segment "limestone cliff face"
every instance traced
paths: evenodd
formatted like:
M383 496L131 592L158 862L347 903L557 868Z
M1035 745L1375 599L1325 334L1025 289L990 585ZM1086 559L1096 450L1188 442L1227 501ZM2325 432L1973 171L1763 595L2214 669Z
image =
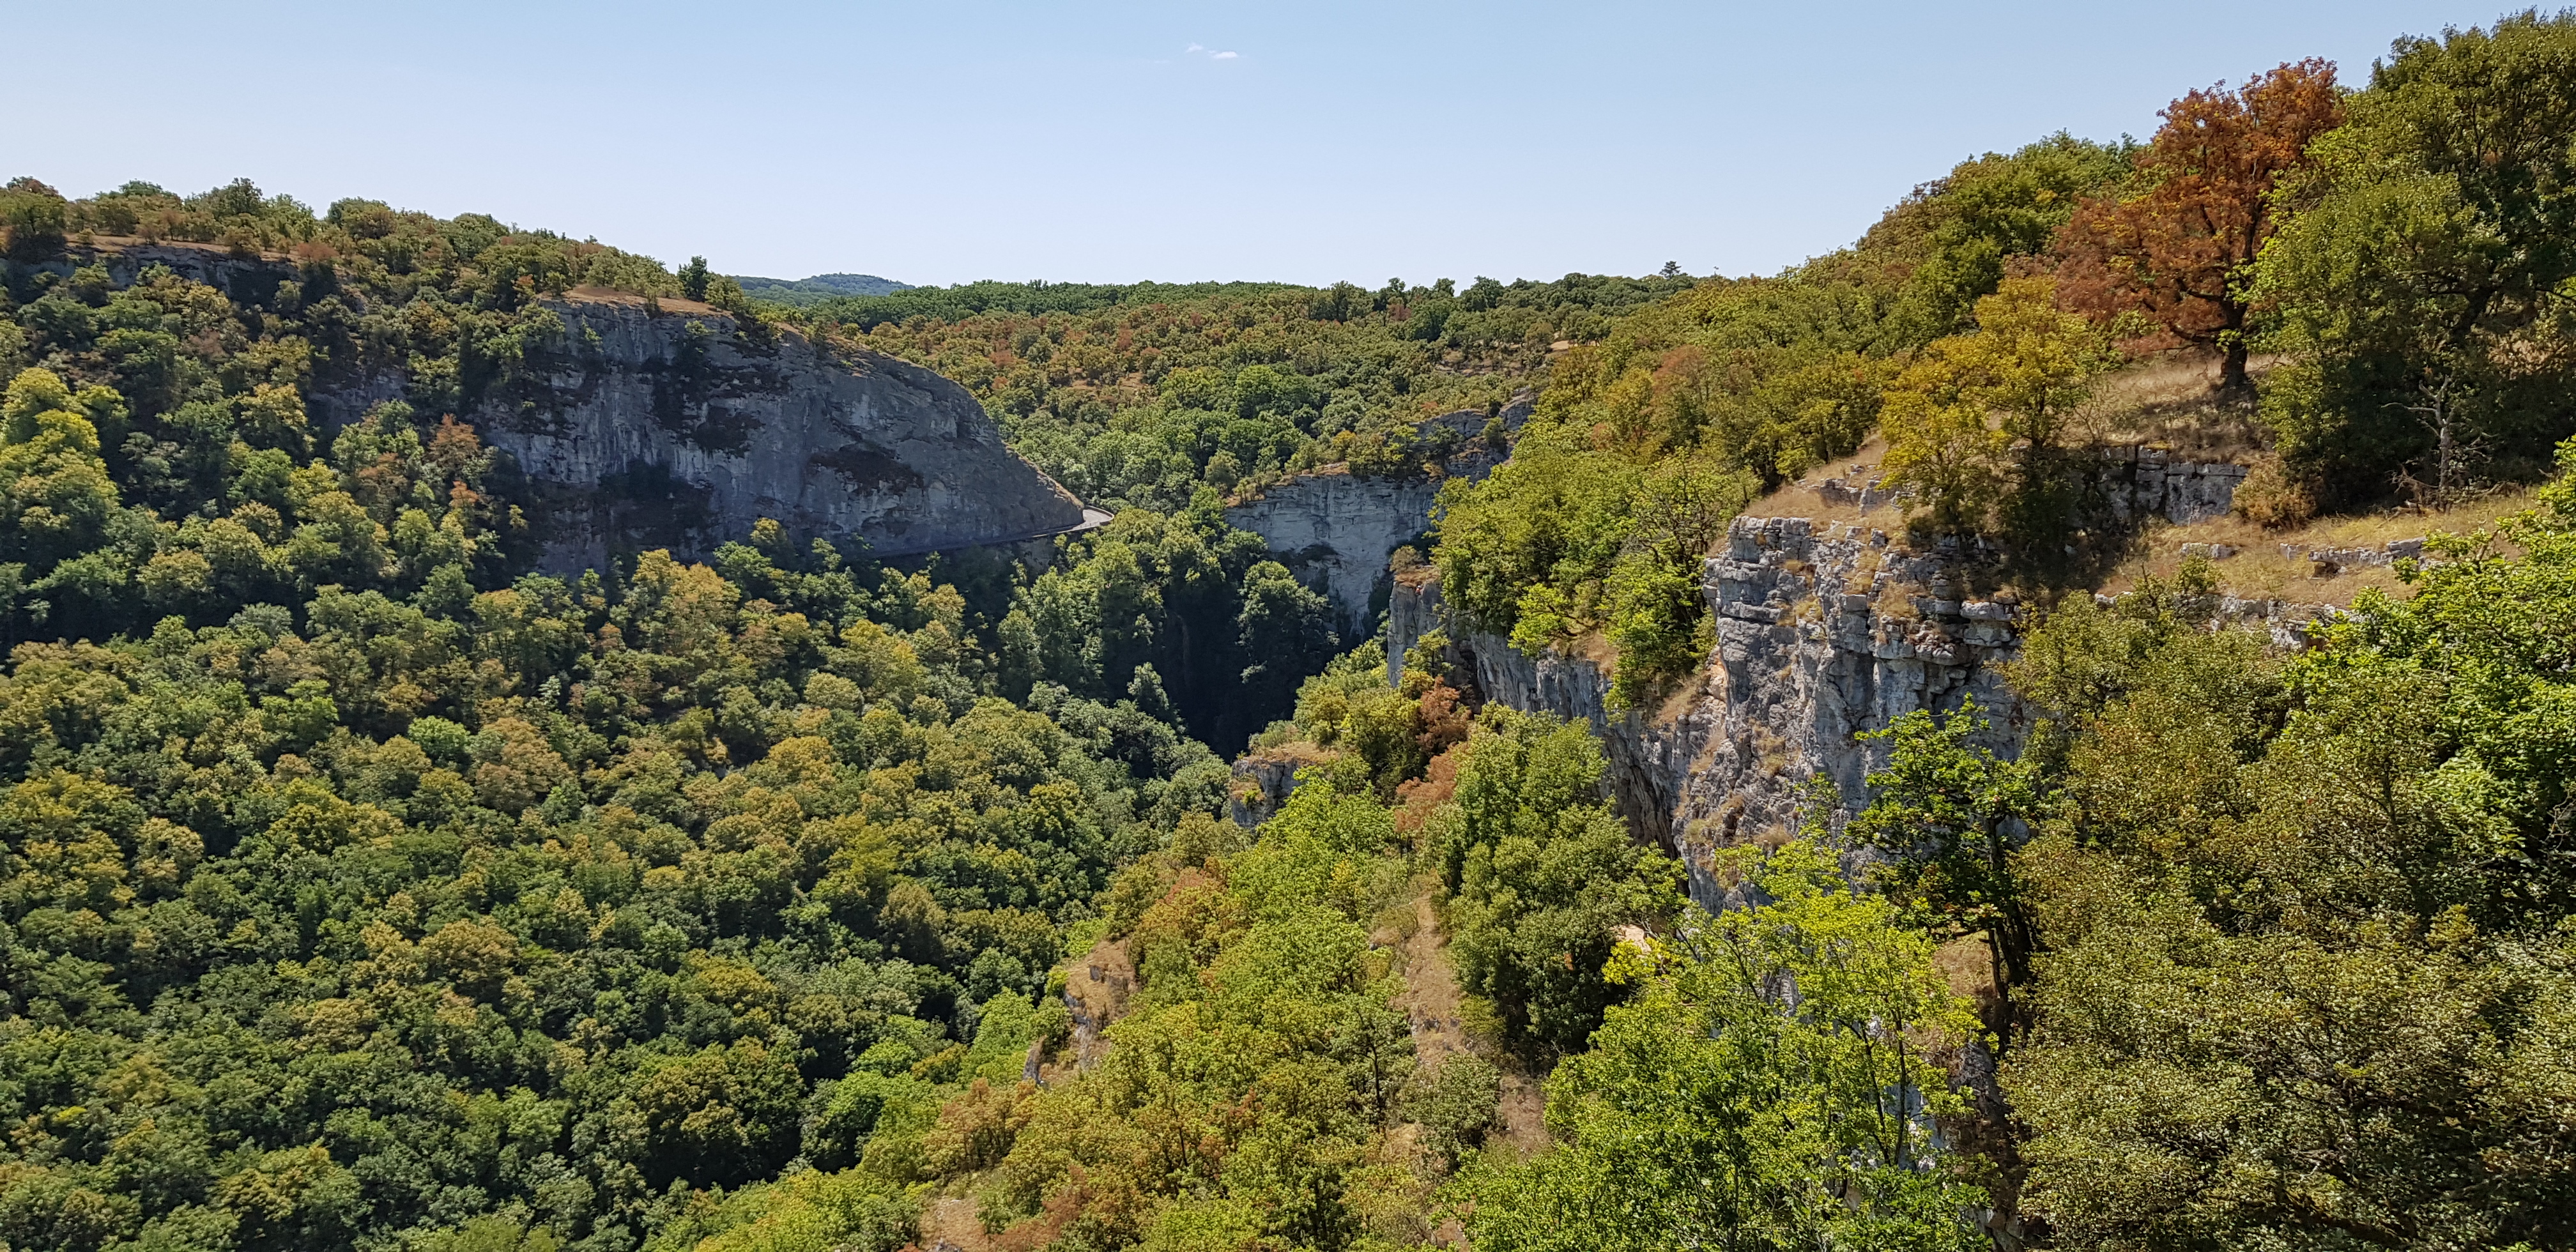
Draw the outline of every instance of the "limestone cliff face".
M1784 836L1796 830L1798 787L1819 774L1831 780L1844 813L1867 804L1866 774L1886 764L1887 744L1859 738L1918 710L1950 711L1973 699L1987 723L1972 741L2004 757L2017 756L2034 716L2005 681L2004 666L2020 655L2024 608L2004 595L1990 601L1967 597L1950 553L1905 553L1882 531L1853 523L1821 524L1802 518L1743 518L1731 525L1726 552L1706 560L1703 590L1716 615L1717 644L1694 715L1706 721L1711 735L1687 774L1676 782L1668 817L1676 842L1687 851ZM2322 604L2212 596L2196 608L2220 626L2261 630L2277 647L2298 647L2310 624L2336 611Z
M1964 598L1952 575L1954 562L1942 554L1901 553L1884 531L1849 524L1821 526L1803 518L1747 518L1731 526L1726 552L1706 560L1703 590L1716 615L1717 646L1710 669L1717 735L1703 764L1683 783L1672 817L1689 845L1711 848L1791 834L1799 822L1795 790L1819 774L1831 779L1846 809L1866 803L1865 774L1886 762L1886 745L1857 738L1920 709L1950 710L1974 699L1989 719L1981 744L2008 756L2017 752L2027 728L2027 712L2004 682L2000 666L2018 654L2020 607L2012 602Z
M696 557L774 517L795 537L862 538L881 556L1031 540L1106 521L1005 446L998 428L965 389L927 369L863 349L823 349L796 334L752 325L688 301L653 306L641 297L586 288L541 303L562 322L562 332L526 343L523 357L459 416L512 460L550 571L598 567L609 554L663 546ZM300 272L286 257L237 257L211 245L132 242L81 248L77 262L104 264L119 284L158 264L249 304L264 301ZM397 368L340 368L315 377L307 408L326 431L355 418L376 402L405 397L410 380Z
M1501 459L1479 448L1450 457L1442 479L1358 477L1338 465L1300 474L1226 511L1230 525L1261 535L1272 552L1309 584L1331 597L1344 638L1357 638L1369 631L1389 589L1388 557L1398 548L1419 538L1431 527L1430 511L1447 478L1482 479ZM1417 426L1426 435L1440 429L1461 440L1478 436L1487 420L1482 412L1461 412L1430 419ZM1507 430L1517 430L1532 409L1526 394L1499 413Z
M1337 466L1296 476L1253 500L1226 509L1229 524L1261 535L1272 552L1333 601L1336 617L1345 639L1365 632L1387 571L1388 555L1427 530L1440 483L1427 480L1358 477Z
M1600 661L1556 652L1533 659L1491 635L1468 628L1442 609L1436 576L1399 580L1389 609L1389 651L1398 656L1432 628L1449 632L1455 660L1487 700L1595 723L1609 763L1608 784L1635 832L1679 854L1689 869L1693 896L1713 908L1726 903L1725 891L1710 874L1711 852L1737 843L1785 839L1799 827L1800 790L1818 774L1830 779L1846 812L1867 802L1865 775L1886 762L1886 744L1859 738L1921 708L1948 711L1973 698L1989 720L1981 745L2007 756L2019 752L2031 715L2003 681L2003 665L2018 656L2025 615L2018 603L1969 597L1954 554L1909 552L1884 531L1864 524L1747 517L1733 522L1723 551L1705 560L1702 592L1714 614L1716 645L1703 668L1656 709L1613 712L1607 707L1608 673ZM2215 598L2208 608L2219 620L2265 629L2283 646L2296 644L2306 624L2331 612L2322 605ZM2228 476L2187 472L2179 477L2193 485Z
M1341 755L1340 751L1300 741L1271 748L1250 750L1235 760L1227 807L1229 818L1248 830L1257 829L1279 811L1297 785L1297 773L1303 769L1329 764Z
M1705 671L1659 710L1612 712L1607 704L1611 675L1598 660L1552 651L1535 659L1515 649L1503 638L1474 628L1446 611L1436 571L1426 570L1394 582L1387 614L1391 683L1398 675L1403 655L1425 634L1436 629L1448 634L1450 663L1479 697L1514 708L1592 722L1599 733L1608 768L1605 782L1635 837L1684 855L1694 897L1712 903L1718 889L1709 875L1706 856L1689 857L1682 840L1693 832L1673 820L1686 786L1715 739L1722 703L1710 700Z
M1719 907L1726 893L1710 874L1713 851L1742 842L1781 839L1797 830L1800 788L1820 773L1832 779L1847 806L1865 802L1863 777L1886 759L1884 745L1855 738L1921 708L1951 709L1972 696L1993 719L1986 745L2008 753L2018 749L2025 715L2002 682L1996 665L2015 654L2017 611L2013 605L1957 599L1941 557L1897 553L1884 533L1852 525L1822 527L1803 518L1745 518L1731 526L1726 552L1706 560L1703 593L1715 614L1717 645L1705 666L1657 709L1611 712L1606 703L1610 675L1597 660L1555 653L1532 659L1492 635L1451 625L1457 655L1484 697L1517 708L1591 720L1602 735L1612 791L1634 832L1681 856L1696 900ZM1389 617L1417 630L1438 613L1409 603ZM1397 593L1416 602L1437 597L1436 579Z
M2232 463L2178 460L2154 446L2118 445L2100 449L2078 482L2080 496L2098 508L2101 520L2114 525L2133 525L2153 518L2180 525L2226 515L2249 469ZM1864 514L1894 505L1904 493L1891 487L1869 466L1860 466L1842 478L1812 484L1824 502L1835 505L1857 505Z
M1004 446L998 429L964 388L924 368L868 351L821 348L793 334L745 335L726 317L658 314L636 300L573 300L551 306L566 325L560 348L546 353L547 370L530 383L488 400L470 416L492 444L510 453L537 492L550 567L595 566L612 551L666 545L698 554L746 532L761 517L775 518L792 534L863 538L881 556L1010 542L1076 529L1086 521L1080 502Z

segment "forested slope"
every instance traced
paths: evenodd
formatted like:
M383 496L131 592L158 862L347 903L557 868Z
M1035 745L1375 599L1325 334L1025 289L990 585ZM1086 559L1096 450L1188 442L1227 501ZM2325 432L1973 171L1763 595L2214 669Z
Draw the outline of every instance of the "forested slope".
M1462 289L1448 279L1417 289L1397 279L1372 292L1346 283L1322 290L1275 284L976 284L825 303L808 314L857 335L859 343L933 367L979 391L1021 450L1076 492L1107 507L1180 508L1201 484L1229 494L1254 491L1290 472L1342 461L1359 473L1417 476L1448 447L1422 447L1416 423L1466 408L1492 412L1542 376L1552 350L1605 334L1614 316L1690 287L1695 280L1670 270L1643 280L1573 274L1554 282L1477 280Z
M759 1179L815 1145L804 1123L819 1083L878 1069L935 1082L957 1073L975 1023L1034 993L1113 868L1219 794L1223 765L1132 704L1101 706L1048 689L1016 707L990 697L991 663L966 628L961 597L920 577L782 572L753 538L713 570L650 554L615 582L528 577L480 592L453 566L420 594L333 583L292 604L252 603L200 628L175 615L110 641L21 644L6 680L8 791L9 1089L27 1110L1 1220L14 1247L89 1247L140 1234L154 1246L327 1247L513 1210L571 1237L630 1243L677 1212L685 1187ZM32 370L7 393L22 519L116 498L88 416L110 402ZM369 423L339 441L388 440L454 493L466 480L422 457L415 434ZM316 496L348 485L326 462L299 470ZM400 454L354 458L380 491ZM361 534L376 524L340 490Z
M1853 580L1726 606L1791 650L1866 710L1869 672L1945 676L1946 704L1855 729L1877 763L1857 804L1818 778L1797 826L1691 829L1714 898L1756 907L1677 914L1636 952L1598 957L1603 982L1638 987L1550 1078L1550 1150L1464 1177L1476 1247L2550 1248L2571 1240L2570 958L2569 543L2576 521L2576 415L2566 409L2576 18L2515 14L2485 28L2400 40L2357 91L2311 60L2184 95L2149 142L2118 152L2057 140L1967 165L1899 208L1853 248L1772 280L1706 285L1629 318L1560 361L1510 464L1485 483L1447 489L1436 560L1453 627L1561 665L1613 668L1607 726L1789 702L1791 678L1748 669L1710 618L1718 584L1747 575L1711 544L1752 500L1864 445L1873 514L1845 499L1811 523L1869 554ZM2298 562L2318 590L2250 586L2238 547L2182 548L2106 490L2104 464L2175 448L2241 459L2233 542L2302 538L2302 526L2415 536L2356 597L2340 552ZM2018 623L1995 709L1958 704L1965 673L1960 610ZM1826 668L1843 613L1883 625L1876 671ZM2150 378L2198 375L2208 392L2140 400ZM2328 620L2263 618L2286 599L2326 600ZM1758 733L1726 750L1775 766L1790 753ZM1771 552L1764 572L1809 573Z
M1241 462L1258 473L1315 463L1367 399L1398 445L1373 472L1407 473L1411 414L1437 404L1443 290L1388 310L1343 290L1240 306L1236 289L1188 291L1189 308L1103 296L1152 341L1117 360L1117 413L1151 415L1149 497L1034 579L989 553L908 574L764 523L698 566L648 552L580 577L539 577L514 469L454 414L509 394L561 330L548 305L577 286L714 304L751 335L783 323L695 264L677 272L595 244L345 200L321 215L240 184L185 198L144 185L70 202L25 179L4 193L7 551L10 713L5 1087L21 1128L0 1185L0 1239L15 1247L392 1247L457 1238L625 1248L821 1207L888 1248L913 1229L916 1183L962 1167L921 1140L949 1097L1016 1082L1029 1044L1065 1030L1048 971L1096 936L1115 872L1172 841L1207 843L1228 773L1185 729L1239 741L1279 714L1336 648L1325 604L1221 517L1225 462L1197 434L1260 424ZM249 290L65 261L104 240L230 255L293 275ZM1561 327L1510 323L1512 359L1474 394L1509 395ZM401 379L401 396L331 422L320 400L373 371ZM964 372L1013 421L1074 426L1007 400L1048 377ZM1081 349L1086 327L1028 316L1000 301L1003 331ZM795 1162L839 1173L760 1200L716 1201ZM912 320L906 347L987 334ZM1591 283L1630 302L1688 282ZM853 332L898 330L844 308Z

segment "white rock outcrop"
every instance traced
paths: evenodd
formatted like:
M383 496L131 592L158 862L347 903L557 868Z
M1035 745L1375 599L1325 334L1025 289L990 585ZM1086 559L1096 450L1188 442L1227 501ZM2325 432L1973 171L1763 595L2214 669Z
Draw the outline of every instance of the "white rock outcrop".
M1443 478L1355 476L1340 464L1298 474L1227 510L1229 524L1263 536L1267 547L1307 583L1331 598L1343 638L1360 638L1371 631L1389 585L1388 558L1396 549L1423 536L1433 525L1430 514L1441 487L1449 478L1482 479L1501 459L1479 443L1446 460ZM1482 412L1465 411L1436 417L1416 424L1425 436L1440 431L1462 441L1478 437L1488 420ZM1525 394L1497 414L1507 430L1517 430L1530 413L1531 399Z

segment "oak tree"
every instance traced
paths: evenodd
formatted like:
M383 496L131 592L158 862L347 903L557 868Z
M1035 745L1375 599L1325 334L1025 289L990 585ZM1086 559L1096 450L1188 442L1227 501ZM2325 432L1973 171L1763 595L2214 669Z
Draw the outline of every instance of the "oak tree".
M2250 387L2247 371L2248 270L2275 228L2270 195L2282 174L2303 162L2309 142L2342 123L2343 107L2331 62L2311 57L2255 76L2233 91L2222 84L2183 95L2164 111L2165 124L2137 157L2140 191L2129 197L2086 200L2059 233L2061 296L2069 307L2104 318L2135 310L2178 339L2222 352L2221 391L2243 395Z

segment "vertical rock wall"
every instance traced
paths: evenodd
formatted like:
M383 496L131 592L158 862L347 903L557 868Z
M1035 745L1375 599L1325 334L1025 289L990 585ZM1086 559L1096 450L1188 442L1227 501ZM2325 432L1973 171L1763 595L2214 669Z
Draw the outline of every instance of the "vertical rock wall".
M1611 711L1605 663L1556 651L1535 659L1454 620L1441 604L1437 579L1428 574L1396 581L1391 597L1387 645L1392 662L1433 628L1448 631L1456 659L1489 701L1591 721L1602 734L1611 789L1634 832L1680 854L1690 870L1693 896L1715 908L1726 893L1710 874L1711 852L1742 842L1782 840L1796 833L1802 789L1822 774L1846 810L1866 803L1865 776L1886 762L1885 742L1860 738L1920 708L1946 712L1974 699L1988 721L1977 742L2003 755L2018 753L2031 715L2003 681L2003 666L2018 655L2024 608L2010 600L1970 598L1955 554L1910 552L1884 531L1862 524L1745 517L1731 524L1724 550L1706 559L1702 591L1714 615L1716 645L1703 668L1654 710ZM2134 459L2108 470L2134 508L2167 517L2223 512L2239 474L2153 464L2143 473ZM2229 599L2209 605L2220 620L2268 628L2276 642L2295 642L2323 606Z
M1455 650L1484 698L1522 709L1590 720L1602 735L1611 789L1634 832L1680 855L1690 871L1693 897L1715 907L1724 890L1710 875L1711 852L1743 841L1784 839L1797 828L1799 792L1818 773L1831 778L1847 805L1863 802L1863 777L1886 759L1884 745L1854 738L1920 708L1948 709L1973 696L1993 720L1985 741L1998 751L2017 751L2024 715L1995 670L2015 646L2014 606L1957 599L1940 557L1899 555L1883 533L1849 525L1821 528L1804 518L1744 519L1731 526L1726 553L1706 560L1703 591L1715 614L1717 645L1707 665L1654 710L1609 710L1609 673L1601 661L1554 652L1532 659L1493 635L1449 625ZM1396 653L1443 619L1435 578L1415 587L1399 583L1390 616L1389 650Z
M1500 462L1499 455L1477 444L1445 461L1442 479L1357 477L1338 465L1302 473L1226 510L1229 524L1263 536L1268 548L1303 579L1331 597L1344 639L1358 638L1371 630L1381 594L1389 594L1388 557L1399 547L1422 536L1432 525L1430 513L1442 485L1451 477L1479 481ZM1426 436L1442 431L1461 440L1476 438L1489 420L1482 412L1460 412L1429 419L1416 426ZM1533 399L1526 393L1498 414L1507 431L1516 431L1529 415Z
M1087 520L1080 502L1005 446L998 428L963 388L925 368L865 350L827 351L792 333L743 335L728 317L658 314L636 299L572 299L553 305L566 331L538 362L544 372L490 397L470 416L489 442L514 456L541 504L548 567L568 569L597 565L613 551L660 545L698 554L746 533L760 517L776 518L793 534L862 538L883 555L1013 542L1079 528Z
M1345 639L1366 633L1381 584L1387 580L1389 554L1424 533L1441 483L1420 478L1394 479L1355 476L1338 466L1296 476L1256 498L1226 509L1230 525L1261 535L1272 553L1332 600L1337 621Z
M2248 474L2248 468L2233 463L2176 461L2160 448L2131 445L2103 449L2097 485L2117 522L2153 517L2179 525L2226 515L2232 507L2233 495Z
M1830 779L1846 807L1865 802L1864 775L1887 759L1885 745L1857 738L1921 709L1950 710L1973 698L1990 720L1983 744L2006 755L2019 750L2026 714L2002 679L1999 666L2018 653L2018 605L1964 598L1945 556L1903 553L1883 531L1847 524L1821 526L1804 518L1746 518L1731 526L1725 553L1706 560L1703 590L1716 616L1717 646L1709 674L1721 729L1705 761L1685 782L1673 818L1687 846L1714 847L1791 835L1798 824L1797 790L1817 774Z
M1597 660L1552 651L1535 659L1513 648L1506 640L1456 620L1446 611L1436 571L1426 569L1395 581L1389 601L1387 641L1391 683L1399 676L1403 655L1424 635L1439 629L1449 636L1449 658L1478 697L1519 709L1592 722L1600 735L1608 767L1605 780L1634 836L1680 853L1686 829L1672 820L1681 803L1686 785L1714 737L1722 705L1708 698L1705 671L1656 712L1608 709L1609 671ZM1695 895L1706 876L1704 863L1693 864Z

